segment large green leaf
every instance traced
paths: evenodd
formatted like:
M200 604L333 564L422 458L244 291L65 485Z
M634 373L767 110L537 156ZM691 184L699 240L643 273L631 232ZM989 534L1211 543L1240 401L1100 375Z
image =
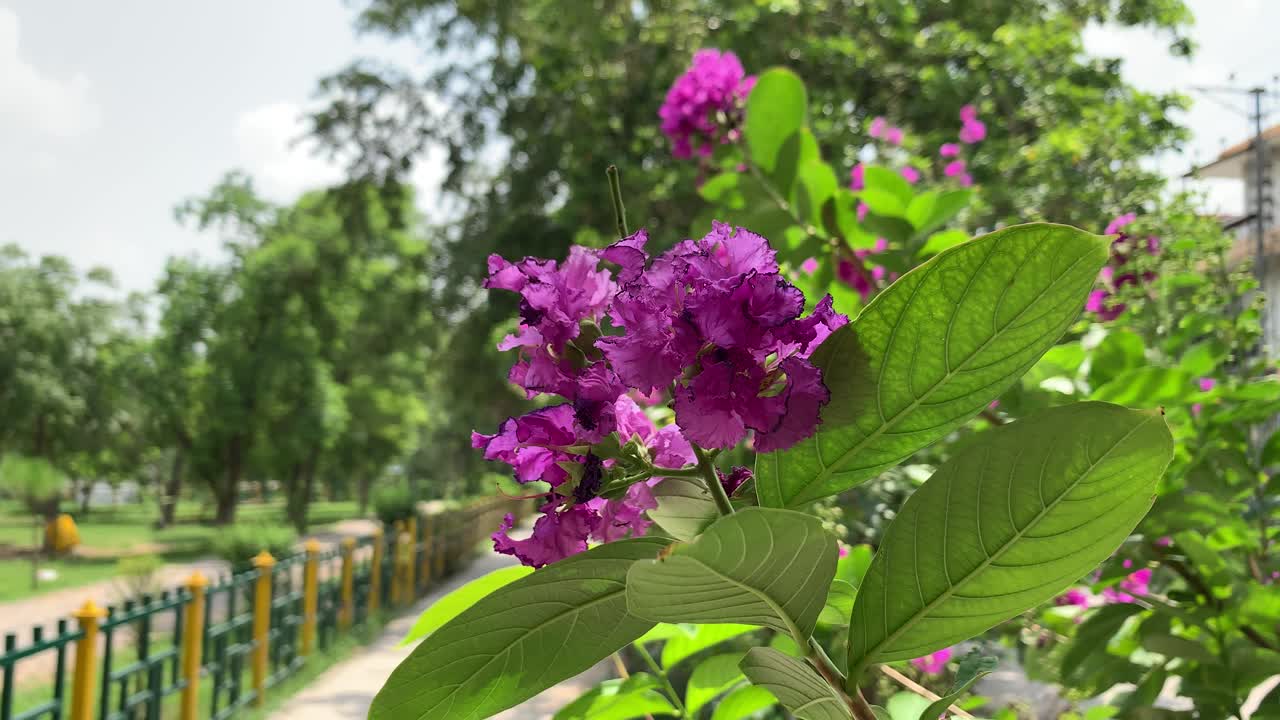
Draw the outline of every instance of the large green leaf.
M699 712L706 704L744 680L743 674L738 667L745 653L739 652L711 656L697 664L690 676L685 695L685 705L688 718L699 718Z
M401 644L407 645L428 636L481 599L499 588L531 573L533 569L526 566L516 565L496 570L469 582L437 600L422 612Z
M750 717L755 717L758 712L774 705L778 702L771 693L764 688L753 685L749 685L737 689L729 693L717 704L710 720L745 720Z
M807 105L806 92L802 81L795 73L783 68L774 68L760 74L747 102L744 131L745 139L751 160L767 174L771 176L777 171L784 144L804 127Z
M670 669L689 657L701 651L743 634L757 630L757 626L741 624L705 624L693 626L692 633L681 632L668 639L662 649L661 662L664 668Z
M757 647L749 650L741 664L742 671L755 686L763 687L775 696L782 705L800 720L851 720L852 714L833 688L802 660L792 657L772 648Z
M845 490L877 475L966 422L999 396L1055 342L1078 315L1109 250L1106 239L1064 226L1036 224L1007 228L949 249L907 274L875 298L854 322L836 332L813 355L833 396L814 435L787 450L758 456L756 470L757 491L763 506L802 507L816 499Z
M814 516L792 511L751 507L717 521L693 542L677 545L665 558L633 564L627 578L627 604L633 614L656 622L737 623L765 626L790 635L803 645L811 634L835 571L837 552L835 540Z
M976 648L968 653L960 662L953 685L948 694L931 703L924 712L918 715L918 720L935 720L946 712L949 707L960 699L965 692L978 680L994 671L998 665L998 660L993 657L982 656Z
M849 661L851 683L869 663L916 658L969 638L1054 596L1110 556L1151 507L1157 482L1172 456L1172 438L1161 414L1090 401L1052 409L1028 419L987 431L984 438L957 453L908 499L886 533L856 599L850 630Z
M676 709L662 693L658 681L648 673L636 673L625 679L608 679L581 696L555 714L555 720L628 720L652 715L675 714Z
M691 541L714 522L719 516L715 503L703 482L691 478L673 477L664 479L654 487L653 492L657 507L648 511L649 518L678 541Z
M606 544L549 566L513 582L484 597L427 638L395 670L373 701L369 716L372 720L398 720L448 717L452 720L479 720L510 707L563 680L576 675L647 632L654 624L627 612L625 578L634 562L655 557L669 541L655 538L637 538Z
M1121 372L1113 379L1095 390L1091 395L1091 399L1143 407L1157 407L1164 404L1177 402L1196 391L1194 378L1180 370L1148 366Z

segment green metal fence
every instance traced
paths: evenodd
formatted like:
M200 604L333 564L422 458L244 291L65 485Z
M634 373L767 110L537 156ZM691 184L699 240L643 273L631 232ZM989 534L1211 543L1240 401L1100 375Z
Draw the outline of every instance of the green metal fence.
M271 689L303 668L312 653L330 648L344 633L377 621L383 612L410 605L441 579L468 563L488 528L496 527L503 512L522 514L526 505L514 500L490 499L417 517L369 537L345 540L340 548L322 549L311 543L305 552L278 559L260 554L253 569L208 581L197 573L184 586L153 595L144 595L102 610L90 599L74 617L58 621L51 634L36 626L27 638L6 634L0 659L0 720L224 720L251 706L262 706Z

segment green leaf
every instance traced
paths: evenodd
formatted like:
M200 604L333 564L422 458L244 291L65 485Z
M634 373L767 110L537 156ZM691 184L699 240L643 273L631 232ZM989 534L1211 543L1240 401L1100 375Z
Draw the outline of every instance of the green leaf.
M1066 330L1079 313L1109 250L1106 239L1064 226L1037 224L1010 227L949 249L910 272L878 295L851 324L834 333L813 355L833 396L814 435L785 451L757 456L757 489L762 505L795 508L862 483L967 422L1014 383Z
M773 68L761 74L748 98L744 129L745 141L752 161L766 174L772 176L779 166L779 156L788 139L797 134L805 124L807 101L804 84L796 74L784 68Z
M941 252L969 240L969 235L961 230L946 230L931 235L917 253L918 257L927 257Z
M1177 402L1195 391L1194 379L1180 370L1148 366L1125 371L1106 384L1096 389L1091 395L1091 399L1141 407L1158 407L1164 404Z
M1203 664L1220 664L1220 660L1203 645L1193 640L1166 633L1155 633L1143 636L1142 645L1145 649L1165 656L1170 659L1177 658L1184 658Z
M919 234L926 234L938 228L953 218L969 204L971 191L962 189L941 192L931 191L916 195L910 202L906 216Z
M999 661L993 657L984 657L975 649L969 652L960 662L953 685L947 695L941 697L929 705L924 712L918 716L919 720L937 720L950 706L958 701L965 692L979 679L995 671Z
M692 626L692 632L678 634L669 639L662 649L661 663L664 668L671 669L690 656L733 638L759 629L755 626L742 624L707 624Z
M860 586L872 560L873 550L870 545L861 544L852 546L844 556L838 559L836 577L849 583L855 588Z
M798 643L804 644L812 632L835 570L837 550L834 538L823 529L818 518L799 512L751 507L720 519L691 543L677 545L665 558L635 563L627 576L627 602L632 614L658 622L741 623L769 627L794 637Z
M962 641L1054 596L1105 560L1125 539L1151 506L1157 481L1172 457L1172 437L1160 414L1089 401L1051 409L1024 420L987 431L983 439L960 450L908 499L887 531L856 599L850 633L850 679L857 678L869 663L915 658Z
M658 681L648 673L634 673L630 678L606 680L565 707L554 715L555 720L625 720L659 714L675 714L675 708L662 693Z
M692 672L686 689L685 702L688 717L696 718L700 709L715 698L745 679L738 665L743 658L743 653L739 652L712 656L698 664Z
M745 720L759 712L774 705L778 702L771 693L764 688L753 685L749 685L737 689L729 693L716 707L710 720Z
M905 218L905 210L911 203L913 199L913 190L910 184L898 172L882 166L871 165L864 167L864 188L862 192L871 191L885 194L893 198L895 205L902 208L903 212L901 216Z
M689 478L673 477L664 479L652 489L657 506L648 513L650 519L677 540L690 541L712 524L720 516L715 504L702 481Z
M757 647L748 651L740 666L743 672L755 686L763 687L776 697L783 706L800 720L850 720L852 716L842 700L830 686L806 663L774 649Z
M627 612L625 578L635 562L655 557L668 542L657 538L637 538L608 543L539 570L486 595L427 638L397 667L373 701L369 716L373 720L423 720L440 716L443 708L455 720L479 720L515 705L553 685L583 671L650 630L652 623Z
M792 201L799 216L808 220L809 223L817 227L824 227L822 208L834 195L839 184L833 169L819 158L809 160L799 167L793 188Z
M1104 606L1092 612L1077 629L1074 639L1068 646L1060 665L1062 677L1070 682L1078 681L1088 676L1089 672L1096 664L1088 662L1093 654L1105 654L1108 641L1115 635L1130 617L1143 611L1142 607L1135 604L1124 603Z
M1116 329L1109 332L1093 351L1089 376L1089 382L1094 387L1101 387L1124 372L1145 366L1144 345L1140 336L1130 330Z
M819 617L819 623L830 626L843 626L848 625L856 595L856 588L848 582L837 579L832 582L825 604Z
M886 704L886 708L892 720L917 720L930 702L927 698L912 692L903 691L895 694L889 698Z
M478 578L454 590L437 600L420 615L400 646L410 644L428 636L481 599L498 589L533 572L532 568L525 566L512 566L496 570Z

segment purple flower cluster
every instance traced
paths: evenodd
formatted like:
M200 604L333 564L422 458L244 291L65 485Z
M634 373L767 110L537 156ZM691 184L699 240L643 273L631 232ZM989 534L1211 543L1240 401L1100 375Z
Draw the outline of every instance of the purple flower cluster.
M746 100L755 83L755 76L746 76L743 66L733 52L705 49L695 53L691 67L675 81L659 111L662 131L673 141L673 154L679 158L690 158L695 153L709 157L716 143L735 141L738 135Z
M781 276L775 254L763 236L715 222L711 233L698 240L686 240L653 259L646 250L647 234L642 230L600 252L573 246L565 263L527 257L515 264L491 255L486 287L520 293L520 326L498 346L519 351L508 378L530 396L556 394L566 400L505 421L495 435L473 433L472 443L487 459L510 464L519 483L546 482L551 488L530 538L512 539L510 518L494 536L495 548L536 567L584 550L591 541L606 542L648 531L646 511L656 506L650 490L661 468L680 468L695 461L691 442L706 448L731 448L752 432L756 451L781 450L813 434L829 394L809 354L848 319L833 311L831 296L824 297L812 313L802 318L805 296ZM654 398L663 392L673 395L676 423L657 430L632 397ZM721 481L730 494L751 477L745 468L736 468ZM595 445L616 433L614 451L597 454ZM617 278L599 265L603 260L619 267ZM626 460L617 455L620 445L632 449ZM611 325L609 335L600 327L607 317Z
M909 661L912 666L923 673L931 675L937 675L944 672L948 663L953 655L953 648L949 647L937 651L928 655L916 658Z
M959 113L962 124L958 137L961 142L967 144L975 144L985 139L986 135L986 125L978 119L977 109L974 105L969 104L962 107Z
M836 265L836 278L855 290L864 303L887 277L887 270L883 266L870 264L870 257L886 252L889 247L886 238L878 238L873 248L853 250L853 259L847 257L841 258Z
M801 318L805 300L802 292L781 276L775 254L763 236L715 222L712 231L700 240L685 240L652 261L644 248L648 236L641 231L603 251L605 259L620 265L620 289L609 314L615 326L626 329L624 335L602 337L596 345L624 383L643 392L672 387L676 420L689 440L709 449L736 446L753 429L755 449L764 453L785 448L812 434L818 422L818 410L830 398L818 369L807 360L812 351L848 319L833 310L830 296L824 297L811 315Z
M882 140L891 145L900 146L903 142L905 138L905 133L902 128L890 125L884 117L876 116L870 123L868 129L868 133L872 138Z
M1150 271L1139 272L1128 266L1139 250L1153 256L1160 251L1160 239L1150 235L1144 240L1139 240L1126 233L1124 229L1137 218L1133 212L1115 217L1106 227L1103 234L1116 236L1112 243L1112 252L1109 264L1100 271L1099 278L1103 286L1091 292L1086 303L1086 311L1095 314L1101 321L1109 322L1121 315L1126 308L1126 304L1115 299L1119 291L1126 286L1138 286L1152 282L1156 277L1155 273Z
M1127 575L1115 586L1104 588L1098 596L1081 587L1072 588L1054 600L1057 606L1074 606L1083 610L1093 607L1110 604L1132 603L1136 599L1132 593L1147 596L1152 575L1152 568L1141 568ZM1126 569L1132 569L1133 561L1125 558L1122 565Z

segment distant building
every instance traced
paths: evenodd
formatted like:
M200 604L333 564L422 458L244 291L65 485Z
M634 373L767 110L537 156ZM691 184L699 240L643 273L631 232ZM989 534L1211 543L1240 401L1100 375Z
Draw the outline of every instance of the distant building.
M1267 306L1264 316L1264 342L1274 357L1280 354L1280 230L1275 223L1275 213L1280 201L1280 124L1262 131L1262 139L1265 147L1261 210L1264 222L1262 275ZM1257 155L1252 137L1224 149L1214 161L1197 169L1194 173L1203 178L1227 179L1243 181L1245 199L1243 216L1224 219L1224 226L1236 233L1237 241L1231 253L1232 260L1254 259L1256 252L1258 200Z

